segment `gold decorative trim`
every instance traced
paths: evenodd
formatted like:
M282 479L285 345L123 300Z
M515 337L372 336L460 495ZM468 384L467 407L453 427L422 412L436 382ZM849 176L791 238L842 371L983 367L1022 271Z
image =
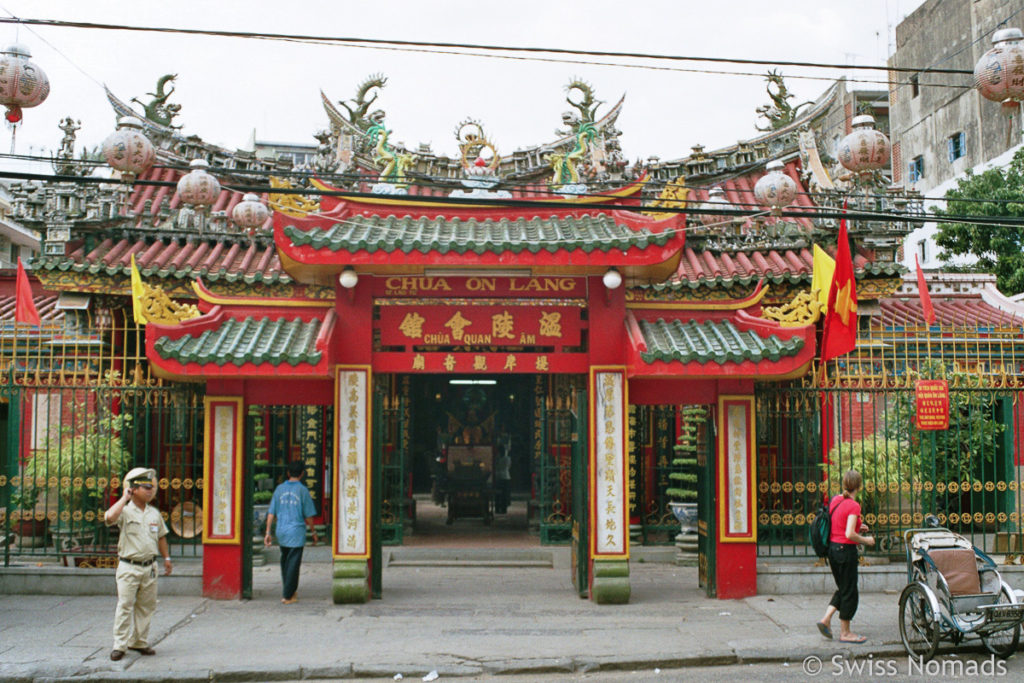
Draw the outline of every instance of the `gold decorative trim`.
M217 305L302 308L326 308L332 306L334 302L333 291L330 299L313 300L293 298L286 298L219 295L211 291L199 280L194 280L191 285L195 294L200 300Z
M764 307L762 317L771 320L779 322L782 327L803 327L817 322L821 315L823 307L819 300L809 292L805 291L799 293L788 303L781 306L771 307Z
M152 285L141 281L142 293L139 299L139 305L145 321L163 325L173 325L201 316L200 310L193 304L185 304L179 303L170 298L160 285Z
M320 201L296 194L275 193L271 192L268 197L268 204L270 209L292 217L302 218L310 214L320 212ZM289 179L280 177L270 176L269 181L271 188L284 189L295 189L294 185ZM319 187L315 178L312 182L315 187Z
M668 183L663 189L656 200L651 203L651 207L660 207L680 209L685 209L687 205L687 201L690 190L685 187L685 175L680 175ZM661 220L678 215L674 212L644 211L644 215L648 216L656 220Z
M765 296L769 288L766 284L754 289L750 296L740 299L733 298L716 301L689 301L685 300L643 303L626 303L626 309L674 309L697 310L736 310L745 309L758 304Z

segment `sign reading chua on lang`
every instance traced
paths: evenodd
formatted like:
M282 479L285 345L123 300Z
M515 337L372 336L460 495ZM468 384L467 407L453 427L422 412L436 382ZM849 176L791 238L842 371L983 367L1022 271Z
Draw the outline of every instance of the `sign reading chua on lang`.
M950 406L948 384L946 380L918 380L915 386L915 427L920 430L947 430L949 426L949 410Z

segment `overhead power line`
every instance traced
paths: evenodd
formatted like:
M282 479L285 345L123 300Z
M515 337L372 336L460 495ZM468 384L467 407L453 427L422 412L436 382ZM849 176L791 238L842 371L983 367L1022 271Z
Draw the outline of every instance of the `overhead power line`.
M595 57L673 61L797 67L918 73L974 74L969 70L928 67L891 67L887 65L861 65L785 60L747 59L742 58L676 55L634 52L583 50L553 47L516 46L434 41L422 41L334 36L181 28L13 17L0 17L0 22L33 26L160 33L301 42L321 42L357 45L399 46L421 48L477 50L516 53L540 53Z
M405 199L442 206L481 206L544 210L569 208L579 210L619 210L637 213L644 212L722 216L738 218L750 217L750 209L710 209L702 206L676 207L607 203L587 206L568 200L562 201L519 199L464 198L432 195L410 195ZM815 219L953 223L996 226L1024 227L1024 217L988 216L981 215L945 216L920 213L903 213L860 210L842 210L825 207L792 207L781 211L781 217ZM309 188L274 188L264 185L222 184L223 188L241 193L248 192L346 198L381 198L378 194L350 191L328 191ZM0 171L0 178L86 184L118 184L117 180L88 176L25 173ZM177 181L134 180L135 186L176 187Z

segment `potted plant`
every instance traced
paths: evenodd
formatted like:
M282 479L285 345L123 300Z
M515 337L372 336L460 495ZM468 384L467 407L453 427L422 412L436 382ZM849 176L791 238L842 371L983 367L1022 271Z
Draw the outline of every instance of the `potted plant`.
M666 494L674 500L669 505L675 517L680 523L680 532L675 538L677 550L676 563L682 565L692 565L696 562L697 552L697 537L698 507L697 503L698 467L697 453L699 424L707 419L708 413L706 407L701 405L687 405L682 408L682 421L680 435L674 448L674 458L672 462L675 470L668 475L673 486L666 489Z
M34 486L34 481L24 481L22 485L14 491L9 500L11 506L15 511L11 518L10 531L16 535L18 546L24 548L40 547L45 545L48 522L47 517L37 518L36 511L40 490Z
M48 489L56 492L58 524L50 530L59 553L72 547L93 543L107 503L108 490L103 482L122 475L128 469L131 459L130 454L122 439L122 433L131 423L131 414L114 414L110 407L111 402L99 397L91 407L83 401L75 405L75 412L88 417L73 423L62 423L57 434L47 438L42 447L34 452L24 466L23 479L46 480Z

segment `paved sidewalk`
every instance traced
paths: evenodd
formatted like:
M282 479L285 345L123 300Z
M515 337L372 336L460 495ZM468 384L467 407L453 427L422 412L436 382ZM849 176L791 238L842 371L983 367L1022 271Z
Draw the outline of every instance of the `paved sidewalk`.
M555 568L467 567L389 567L384 570L384 599L357 606L336 606L329 601L330 564L308 561L303 567L298 604L287 606L280 604L278 569L272 565L255 569L252 601L218 601L187 597L162 597L153 625L152 642L158 656L145 658L131 652L120 662L109 661L111 621L115 604L113 581L110 597L0 596L0 680L85 677L94 680L201 681L403 676L417 679L435 669L442 678L495 673L550 673L621 669L649 669L737 662L800 661L807 656L851 652L860 656L902 653L897 626L897 595L864 593L854 627L870 638L868 645L846 646L822 639L815 627L829 596L763 596L733 601L709 600L697 587L696 569L641 562L632 564L632 599L627 606L601 606L574 596L564 549L557 549Z

